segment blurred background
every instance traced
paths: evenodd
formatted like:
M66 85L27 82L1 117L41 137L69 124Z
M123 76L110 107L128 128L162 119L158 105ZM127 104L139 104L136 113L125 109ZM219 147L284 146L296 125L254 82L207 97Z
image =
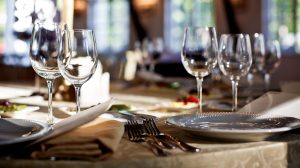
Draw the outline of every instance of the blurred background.
M117 80L123 77L121 73L128 60L128 51L139 51L142 58L137 58L137 69L147 68L152 69L148 59L143 60L146 44L149 51L156 54L154 60L155 66L152 70L164 76L171 76L192 77L184 69L180 61L180 52L184 29L186 25L205 26L215 26L219 37L223 33L263 33L266 41L275 39L279 40L282 54L281 64L272 76L272 82L300 80L300 73L296 73L300 65L300 0L174 0L52 0L0 0L0 73L0 81L12 81L34 83L35 74L31 66L29 58L29 46L33 22L51 20L57 22L67 22L70 27L94 29L96 37L98 50L104 71L110 72L112 80Z

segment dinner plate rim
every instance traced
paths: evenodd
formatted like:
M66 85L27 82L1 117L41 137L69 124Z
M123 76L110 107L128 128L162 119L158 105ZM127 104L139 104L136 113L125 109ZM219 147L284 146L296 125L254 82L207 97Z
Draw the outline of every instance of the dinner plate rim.
M0 147L3 146L16 144L33 140L35 140L45 135L51 131L52 127L46 123L41 122L39 121L28 119L9 118L8 118L0 118L0 121L3 120L19 122L29 122L35 125L41 126L42 127L37 133L24 137L20 137L13 139L6 140L0 141Z
M236 129L230 130L232 129L227 129L209 128L210 129L198 128L186 127L175 123L170 121L172 119L180 118L188 116L193 116L197 114L185 114L183 115L179 115L170 117L166 119L166 123L169 125L179 128L183 130L195 132L199 132L199 133L203 132L210 133L214 133L241 134L246 134L265 133L279 133L292 130L300 127L300 125L294 126L286 126L278 128L255 129L250 129L252 130L246 129ZM200 114L201 117L216 117L224 115L231 115L229 114L236 115L247 115L255 117L259 116L259 114L243 113L222 112L221 112L220 113L206 114ZM295 118L296 119L300 121L299 119Z

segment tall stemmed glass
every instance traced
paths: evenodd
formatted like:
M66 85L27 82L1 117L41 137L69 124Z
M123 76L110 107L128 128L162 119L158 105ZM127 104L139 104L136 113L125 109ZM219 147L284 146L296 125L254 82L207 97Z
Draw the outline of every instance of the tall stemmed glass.
M54 124L54 119L52 111L52 92L53 82L57 77L61 76L61 74L58 67L57 62L58 57L62 54L63 50L62 43L62 32L64 31L62 26L55 23L35 23L33 28L31 41L30 46L30 57L32 66L35 72L40 76L47 80L48 92L48 115L47 124Z
M260 33L255 33L253 37L253 50L252 55L253 59L252 65L250 69L249 73L247 77L248 77L248 81L250 85L251 87L253 83L253 76L255 73L262 72L263 70L264 63L265 51L266 53L265 46L264 35Z
M219 66L224 75L230 78L232 85L233 102L232 111L237 111L237 90L238 82L242 76L245 76L248 72L250 68L252 63L252 59L251 46L249 35L243 34L224 34L221 36L220 43L218 61Z
M264 58L263 70L264 76L265 86L267 91L269 90L270 84L271 73L273 73L277 68L280 64L281 56L280 46L278 41L276 40L274 40L267 43L267 50L266 54Z
M201 27L186 27L184 34L183 43L181 53L181 60L187 72L192 75L196 77L197 82L198 100L199 98L198 105L198 112L201 113L202 111L202 86L203 78L211 73L212 69L216 66L217 61L218 45L217 41L215 28L213 27L199 28Z
M155 67L159 60L163 52L163 39L160 37L156 37L158 38L154 38L154 40L152 42L152 49L150 61L150 66L149 70L154 73L155 71Z
M63 37L63 43L67 44L68 42L70 45L70 51L63 52L65 54L60 55L58 61L59 69L63 77L68 81L74 86L76 94L76 113L80 113L80 90L81 86L91 78L95 71L98 63L98 59L95 39L93 30L81 29L76 29L74 30L69 30L67 34L66 32Z

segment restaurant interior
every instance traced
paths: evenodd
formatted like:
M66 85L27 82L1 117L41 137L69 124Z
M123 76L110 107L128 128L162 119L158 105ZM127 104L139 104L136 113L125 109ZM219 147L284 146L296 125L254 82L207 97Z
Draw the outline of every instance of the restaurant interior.
M297 111L300 107L300 74L297 70L300 65L300 0L108 0L0 0L0 167L175 167L299 167L300 143L300 115Z

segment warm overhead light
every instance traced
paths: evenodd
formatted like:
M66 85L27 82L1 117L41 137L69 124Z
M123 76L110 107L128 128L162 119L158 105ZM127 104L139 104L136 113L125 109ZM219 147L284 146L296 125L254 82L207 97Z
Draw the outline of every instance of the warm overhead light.
M153 8L158 2L158 0L135 0L134 3L134 4L138 9L143 10L148 10Z
M86 0L75 0L74 9L74 10L76 13L80 13L86 10L87 6L87 4Z

